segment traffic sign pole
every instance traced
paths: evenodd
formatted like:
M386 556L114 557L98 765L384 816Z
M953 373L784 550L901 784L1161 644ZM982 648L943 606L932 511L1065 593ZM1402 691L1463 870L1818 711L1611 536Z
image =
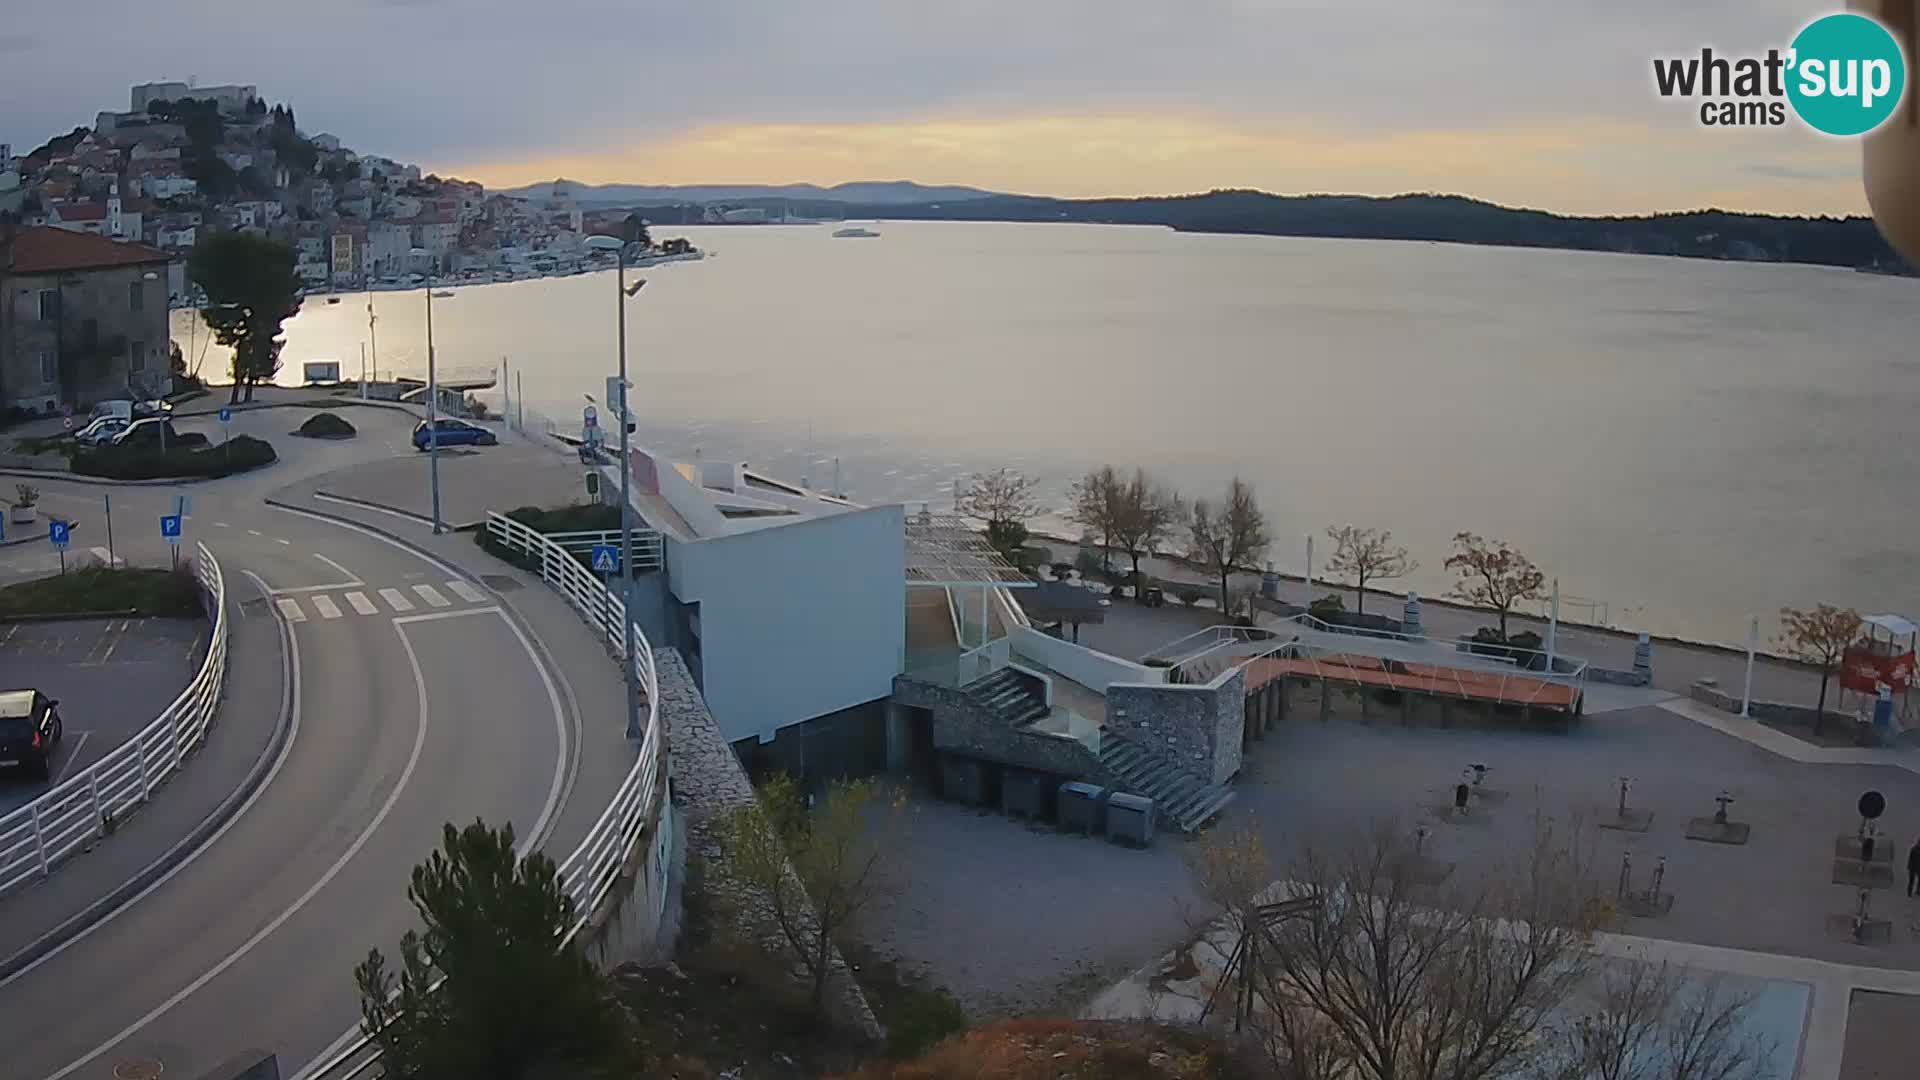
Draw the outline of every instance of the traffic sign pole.
M105 511L106 534L109 553L109 564L110 568L117 565L114 546L110 494L103 493L103 500Z

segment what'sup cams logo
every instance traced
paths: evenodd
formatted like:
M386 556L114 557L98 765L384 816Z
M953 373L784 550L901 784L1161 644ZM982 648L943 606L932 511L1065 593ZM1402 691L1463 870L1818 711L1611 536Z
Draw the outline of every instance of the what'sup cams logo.
M1832 136L1851 137L1871 132L1892 116L1907 90L1907 61L1903 43L1878 20L1853 12L1825 15L1803 27L1786 50L1769 49L1764 56L1726 57L1704 47L1697 56L1653 59L1655 88L1661 97L1697 100L1700 124L1711 127L1784 126L1790 111L1811 128Z

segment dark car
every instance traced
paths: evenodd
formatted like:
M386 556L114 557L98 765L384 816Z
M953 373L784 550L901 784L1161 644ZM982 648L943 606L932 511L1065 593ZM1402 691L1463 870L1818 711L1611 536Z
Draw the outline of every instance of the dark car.
M491 446L497 444L497 435L485 428L459 419L441 418L433 422L438 426L430 430L428 422L423 421L417 425L412 434L412 441L417 451L426 451L431 440L441 447L460 446Z
M16 767L41 780L49 778L51 756L63 733L63 723L57 711L57 701L36 690L0 691L0 767Z
M136 420L112 438L111 445L119 447L145 447L160 448L163 442L168 446L182 445L182 438L169 419L158 417L150 417Z

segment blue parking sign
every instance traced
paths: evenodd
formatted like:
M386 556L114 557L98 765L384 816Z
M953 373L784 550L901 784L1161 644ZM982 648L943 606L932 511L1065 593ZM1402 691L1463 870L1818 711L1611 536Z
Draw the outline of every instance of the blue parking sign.
M70 538L70 523L56 520L49 523L49 538L53 546L60 548L68 546Z
M590 562L594 572L607 573L615 572L618 568L619 564L618 549L612 544L597 544L592 546Z
M160 529L162 537L172 543L178 543L182 535L182 517L178 514L160 516Z
M227 407L223 407L219 410L218 417L220 423L225 424L230 423L232 416L232 409Z

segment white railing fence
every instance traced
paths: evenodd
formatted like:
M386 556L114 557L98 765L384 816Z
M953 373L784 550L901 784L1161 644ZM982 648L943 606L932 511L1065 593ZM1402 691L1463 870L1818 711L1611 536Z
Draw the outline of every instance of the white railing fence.
M204 662L186 688L148 725L103 758L65 780L29 804L0 817L0 894L31 880L47 876L63 860L107 835L130 817L202 741L216 711L224 683L228 637L225 584L221 566L204 544L199 544L193 569L214 624Z
M576 920L566 936L569 943L582 931L607 898L654 811L668 793L658 768L666 750L658 709L658 685L652 647L637 623L634 627L634 671L645 696L645 732L637 760L598 819L572 853L559 864L560 882L575 906ZM601 635L617 657L624 647L620 618L625 613L620 600L566 550L543 534L500 514L488 512L487 528L502 544L539 562L542 579L562 594ZM302 1075L312 1080L350 1080L367 1074L379 1064L369 1039L362 1033L317 1068ZM652 893L662 903L667 890L657 887Z
M604 544L613 546L617 549L620 543L620 532L616 530L561 532L545 534L546 538L571 553L578 555L589 554L594 546ZM634 530L632 541L635 568L637 572L662 569L664 554L662 535L656 530Z

